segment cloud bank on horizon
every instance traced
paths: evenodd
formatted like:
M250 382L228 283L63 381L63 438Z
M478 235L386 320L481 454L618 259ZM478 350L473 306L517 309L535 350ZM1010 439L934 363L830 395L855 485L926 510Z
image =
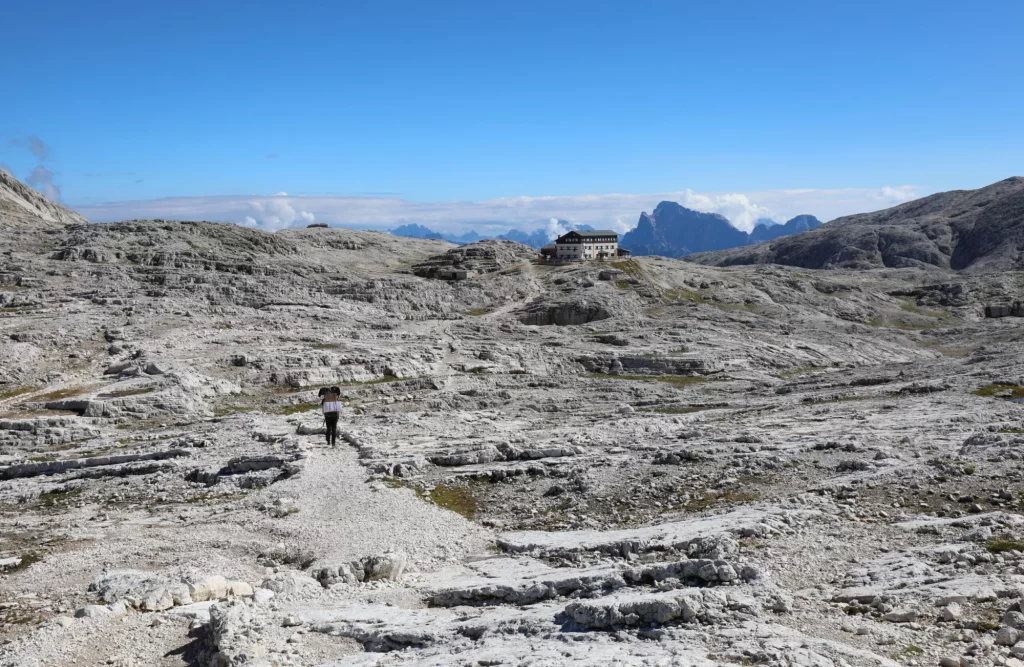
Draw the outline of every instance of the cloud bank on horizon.
M294 196L281 192L274 195L180 197L76 206L77 211L92 221L105 222L133 219L205 220L232 223L272 231L318 223L355 228L387 230L410 222L426 226L438 232L458 234L473 230L483 235L503 233L513 228L529 232L544 228L552 235L565 229L558 221L609 228L624 232L636 226L641 211L652 211L660 201L675 201L690 209L721 214L740 230L751 231L759 218L770 218L781 222L806 212L826 221L845 215L883 209L927 194L915 186L906 186L866 188L769 190L743 193L678 191L661 193L510 197L479 201L424 202L384 197Z

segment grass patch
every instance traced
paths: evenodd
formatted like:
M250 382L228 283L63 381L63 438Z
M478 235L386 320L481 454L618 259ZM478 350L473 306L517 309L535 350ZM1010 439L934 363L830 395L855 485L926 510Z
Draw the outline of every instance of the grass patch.
M843 395L824 398L806 398L802 401L804 405L815 405L831 403L838 403L865 400L871 398L867 396L851 395Z
M893 656L896 658L905 657L911 657L923 655L924 651L921 647L911 644Z
M21 561L16 565L7 569L7 572L19 571L24 570L43 559L43 554L36 552L29 552L21 556Z
M625 260L621 260L611 261L610 264L613 268L620 270L627 275L633 278L641 278L644 274L642 266L635 259L629 259Z
M436 485L428 493L420 485L395 477L384 477L382 481L388 488L410 488L418 498L429 501L440 507L457 513L472 521L479 508L479 504L471 489L465 486L452 486L442 483Z
M86 385L57 390L47 393L37 397L37 401L44 402L54 401L79 396L93 391L103 385L95 384L90 385Z
M718 493L710 493L698 498L694 498L688 501L683 505L683 509L687 511L701 511L710 507L719 502L732 502L739 503L752 502L758 500L758 495L752 492L732 491L725 491Z
M924 308L917 305L913 299L900 298L901 303L900 308L901 310L925 317L929 317L938 319L942 319L948 316L948 313L944 311Z
M1004 538L992 538L987 542L986 549L993 554L999 554L1013 551L1024 552L1024 541Z
M464 487L449 486L443 483L436 486L426 495L433 503L440 507L457 513L471 520L475 517L478 507L478 502L469 489Z
M408 378L401 378L389 375L382 376L384 377L371 380L353 380L341 382L339 386L369 385L401 381Z
M38 390L40 387L26 386L21 386L8 389L0 392L0 400L11 398Z
M631 289L632 285L628 280L620 280L615 280L616 287L623 290L627 290Z
M283 415L291 415L308 412L320 407L320 403L299 403L297 404L287 405L279 408L276 412Z
M215 408L213 412L214 416L218 418L228 416L234 414L247 413L256 411L256 408L251 406L229 405Z
M681 406L656 406L637 410L638 412L647 413L674 414L687 414L696 412L706 409L701 407Z
M696 291L684 288L669 288L662 291L662 298L670 302L675 302L686 301L696 303L709 303L709 300L700 293Z
M151 387L142 387L144 388L127 389L104 393L98 395L99 398L120 398L147 394L155 391L155 388Z
M479 307L468 310L462 314L469 316L482 316L487 314L491 311L485 307Z
M968 346L946 346L933 341L919 341L918 344L922 347L933 350L947 357L954 357L958 358L967 357L973 352L974 347Z
M998 433L1007 434L1024 434L1024 428L1005 428L999 430Z
M625 380L632 381L655 381L662 382L681 387L706 381L707 377L699 376L661 375L657 376L637 375L613 375L598 373L589 373L588 377L599 379Z
M311 345L312 350L313 349L330 350L339 348L339 345L335 343L318 343Z
M41 506L47 508L53 508L63 504L81 495L84 490L80 487L68 489L60 489L40 494L39 501Z
M1024 399L1024 387L1013 384L997 383L993 383L980 388L972 392L975 396L1011 399Z

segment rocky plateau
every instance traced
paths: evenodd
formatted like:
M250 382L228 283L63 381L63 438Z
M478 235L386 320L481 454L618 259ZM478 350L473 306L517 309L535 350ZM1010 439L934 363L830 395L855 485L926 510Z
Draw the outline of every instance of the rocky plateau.
M654 256L601 264L545 265L530 248L505 240L465 245L342 229L291 229L272 234L227 224L147 220L93 225L0 172L0 666L256 667L653 665L807 667L1024 667L1024 278L1014 253L973 235L987 221L1009 226L1020 188L1009 181L985 203L974 194L951 195L963 221L956 244L935 233L935 261L821 260L821 268L703 256L700 264ZM338 384L344 403L338 447L327 447L316 391ZM838 234L869 234L832 223L815 230L727 253L760 253ZM876 236L915 208L875 215ZM935 204L914 220L938 229Z

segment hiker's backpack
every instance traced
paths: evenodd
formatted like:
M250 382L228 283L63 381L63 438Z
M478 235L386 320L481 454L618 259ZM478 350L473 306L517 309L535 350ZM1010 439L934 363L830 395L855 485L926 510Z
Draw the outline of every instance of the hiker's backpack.
M341 406L338 393L328 391L330 392L325 393L323 403L323 414L334 413L336 414L341 412Z

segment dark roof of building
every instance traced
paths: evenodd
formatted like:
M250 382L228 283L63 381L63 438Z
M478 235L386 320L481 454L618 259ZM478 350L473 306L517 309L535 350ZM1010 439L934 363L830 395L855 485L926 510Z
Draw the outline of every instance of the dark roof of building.
M609 236L618 236L618 232L610 230L589 230L581 231L573 230L559 237L561 238L570 234L576 234L582 237Z

